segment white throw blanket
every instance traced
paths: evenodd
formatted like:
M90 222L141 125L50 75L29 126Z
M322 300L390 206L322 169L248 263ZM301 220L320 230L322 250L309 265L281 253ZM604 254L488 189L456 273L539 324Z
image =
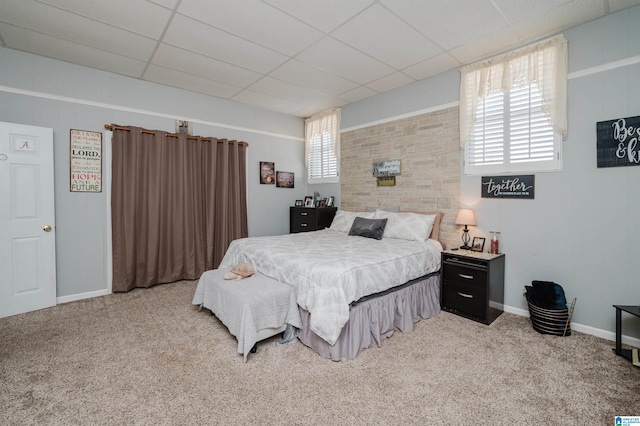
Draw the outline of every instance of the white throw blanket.
M310 329L330 344L334 344L349 316L349 304L364 296L380 292L436 271L440 269L442 245L434 240L420 242L389 238L378 240L351 235L326 229L321 231L265 237L253 237L236 240L231 243L219 268L229 268L238 263L250 263L256 271L294 287L298 305L311 313Z
M200 278L192 303L210 309L238 340L238 352L243 354L245 363L251 349L258 340L259 332L264 329L280 327L286 323L298 328L301 327L300 315L293 293L289 287L263 275L258 274L240 281L223 279L224 275L230 268L221 268L214 270L206 271Z

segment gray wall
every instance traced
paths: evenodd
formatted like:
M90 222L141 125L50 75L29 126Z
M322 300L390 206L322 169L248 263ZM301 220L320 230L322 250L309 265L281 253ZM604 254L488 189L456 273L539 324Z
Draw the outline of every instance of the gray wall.
M559 173L536 173L536 200L484 200L479 197L479 177L461 178L461 203L475 208L479 225L471 231L473 235L484 235L490 230L501 230L507 259L505 304L511 312L526 313L522 287L535 279L551 279L563 285L569 297L578 299L574 320L581 330L609 337L614 325L613 304L639 304L640 296L636 267L640 254L640 245L636 242L640 223L640 167L596 169L595 122L640 114L640 56L640 6L563 32L569 41L570 70L569 93L569 138L564 144L564 170ZM339 204L339 185L305 185L304 178L303 120L222 100L0 48L0 120L53 128L55 145L58 297L106 290L107 240L106 195L68 193L69 129L101 131L104 123L132 124L152 129L174 130L173 118L196 118L209 124L194 124L196 134L249 141L249 235L278 234L288 232L288 205L317 189L323 195L336 195ZM459 71L452 71L342 108L342 129L349 129L458 102ZM293 190L258 184L258 161L274 161L277 169L296 173L296 186ZM640 328L630 320L625 322L625 334L640 336ZM85 105L77 99L108 104ZM73 98L58 100L41 94ZM625 59L629 63L609 70ZM10 93L30 90L35 93ZM226 126L238 126L247 132Z
M536 173L536 200L519 200L481 199L480 194L480 177L461 177L461 204L473 207L479 224L470 231L473 236L483 236L494 230L502 231L502 245L506 254L506 277L505 304L508 311L521 314L528 313L522 290L533 280L550 280L562 284L569 299L577 298L574 320L576 330L611 338L616 326L613 304L640 304L640 285L637 265L640 255L638 240L640 225L640 166L600 169L596 168L596 122L625 117L640 116L640 6L564 31L569 43L569 77L568 92L569 136L563 147L563 171L556 173ZM353 128L393 117L459 101L459 72L453 71L378 96L345 106L342 111L343 128ZM637 338L640 334L639 322L634 318L625 318L624 333Z
M300 118L271 112L228 101L108 73L7 49L0 49L0 121L54 128L54 140L56 216L57 294L62 301L84 296L107 293L107 193L69 193L69 143L70 129L102 131L105 123L140 126L145 128L175 131L175 118L198 120L193 125L194 134L247 141L250 145L248 152L248 176L249 234L253 236L289 233L288 207L307 193L304 183L304 122ZM296 184L294 189L277 188L273 185L260 185L258 171L259 161L274 161L277 170L295 172ZM109 166L105 161L102 168L106 173ZM105 150L110 149L103 136Z

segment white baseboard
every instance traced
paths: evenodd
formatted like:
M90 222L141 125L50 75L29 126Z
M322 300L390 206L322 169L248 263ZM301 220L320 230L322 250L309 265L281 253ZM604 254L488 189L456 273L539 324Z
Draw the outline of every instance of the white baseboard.
M615 332L599 329L593 327L580 324L572 321L571 326L572 330L591 335L615 342ZM526 310L504 305L504 312L506 312L526 317L529 317L529 312ZM621 337L622 343L636 347L640 347L640 339L629 336L622 335Z
M107 295L112 292L107 289L103 289L105 290L101 290L83 293L73 295L58 297L56 298L57 304L61 304L90 298Z

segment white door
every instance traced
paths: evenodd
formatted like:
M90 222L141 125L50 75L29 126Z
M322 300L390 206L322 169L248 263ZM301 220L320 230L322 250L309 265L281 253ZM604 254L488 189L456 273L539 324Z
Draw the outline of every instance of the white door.
M0 122L0 318L56 305L54 190L53 147L53 129Z

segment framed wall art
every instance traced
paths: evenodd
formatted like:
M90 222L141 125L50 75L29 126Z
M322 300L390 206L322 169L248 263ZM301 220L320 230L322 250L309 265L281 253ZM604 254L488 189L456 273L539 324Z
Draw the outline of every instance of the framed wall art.
M102 192L102 132L97 132L71 129L70 134L70 192Z
M275 166L274 162L268 162L260 161L260 184L275 184Z
M290 172L278 171L276 173L276 187L289 188L294 188L295 179L294 178L294 173Z
M186 134L191 136L193 133L192 126L192 122L184 120L176 120L175 125L175 133L178 134Z
M640 165L640 121L640 116L636 116L600 122L596 123L597 143L597 168L611 167L634 166Z

